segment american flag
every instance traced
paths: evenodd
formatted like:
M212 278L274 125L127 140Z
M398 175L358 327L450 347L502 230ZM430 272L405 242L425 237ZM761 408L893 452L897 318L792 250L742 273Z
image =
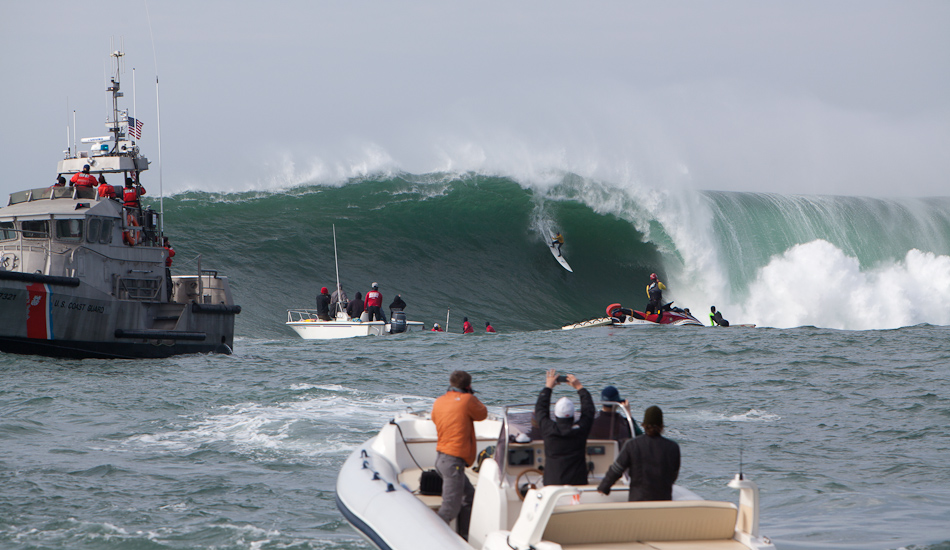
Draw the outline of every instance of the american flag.
M143 122L132 117L128 117L128 131L130 136L137 139L141 139L141 131L143 124Z

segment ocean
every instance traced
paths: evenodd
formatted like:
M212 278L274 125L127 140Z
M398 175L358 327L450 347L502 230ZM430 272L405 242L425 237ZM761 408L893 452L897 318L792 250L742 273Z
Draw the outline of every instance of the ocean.
M343 519L334 504L335 475L347 455L399 411L428 408L455 368L471 371L478 394L494 411L507 403L533 403L548 368L575 374L596 395L604 385L616 385L638 418L649 404L664 408L668 436L679 441L684 458L679 482L708 498L736 500L726 483L740 469L761 487L761 531L783 549L950 550L950 431L950 199L882 199L628 189L569 175L531 186L499 175L390 174L325 185L303 185L278 191L181 193L165 199L166 231L178 253L172 271L182 275L200 266L227 274L241 307L233 356L199 355L147 361L68 360L0 354L0 549L369 549ZM448 324L449 331L321 342L301 340L284 325L287 308L311 307L320 286L334 286L333 229L336 225L340 278L350 297L377 281L386 301L401 293L410 319ZM666 297L705 320L712 304L734 323L756 323L758 328L657 327L560 331L559 326L602 315L608 303L641 309L651 271L667 283ZM565 234L564 253L575 273L567 273L553 259L543 241L553 229ZM463 316L474 322L476 335L459 335ZM483 334L488 320L500 334Z

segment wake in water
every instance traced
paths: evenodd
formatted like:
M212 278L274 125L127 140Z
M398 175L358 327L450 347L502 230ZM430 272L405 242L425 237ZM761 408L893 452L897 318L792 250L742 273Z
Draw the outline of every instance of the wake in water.
M379 279L386 301L400 292L409 303L410 319L444 322L448 309L481 322L490 319L499 330L549 329L601 314L607 303L620 302L638 309L645 305L648 273L657 272L669 287L665 298L704 317L713 304L732 322L774 327L815 326L848 330L892 328L918 324L950 325L950 199L894 200L655 189L593 180L569 174L532 181L469 173L365 176L327 185L302 185L278 191L231 193L186 192L165 200L167 227L186 259L189 247L216 246L219 252L213 263L230 273L254 335L279 334L285 309L311 305L316 290L334 280L330 226L336 222L340 245L340 274L350 295ZM562 251L576 272L567 274L552 260L545 244L553 231L561 231L567 239ZM174 235L182 227L197 229L197 238ZM241 235L239 240L222 239L221 235Z

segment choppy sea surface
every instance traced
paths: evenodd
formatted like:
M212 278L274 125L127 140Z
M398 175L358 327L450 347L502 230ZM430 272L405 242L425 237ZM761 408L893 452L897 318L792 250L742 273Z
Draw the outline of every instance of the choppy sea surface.
M303 341L290 333L269 339L238 338L234 356L186 356L150 361L64 360L0 354L0 549L158 550L163 549L369 549L333 504L336 474L346 455L399 411L426 408L446 387L448 374L456 368L471 371L478 394L490 407L534 401L548 367L575 374L596 394L606 384L616 385L639 417L649 404L663 407L670 437L680 442L683 458L680 483L708 498L737 500L725 483L740 469L761 486L761 531L783 549L949 549L950 541L950 328L922 325L890 330L846 331L812 328L667 328L504 331L496 336L423 333L324 342Z

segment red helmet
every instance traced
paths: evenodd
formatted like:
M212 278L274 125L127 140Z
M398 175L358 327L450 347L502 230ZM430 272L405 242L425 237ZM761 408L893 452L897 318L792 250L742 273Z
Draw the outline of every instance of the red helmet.
M651 281L655 281L658 280L656 273L651 273L650 278Z

